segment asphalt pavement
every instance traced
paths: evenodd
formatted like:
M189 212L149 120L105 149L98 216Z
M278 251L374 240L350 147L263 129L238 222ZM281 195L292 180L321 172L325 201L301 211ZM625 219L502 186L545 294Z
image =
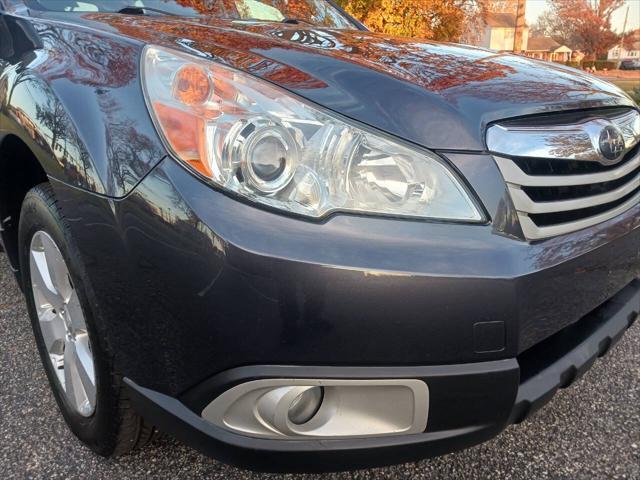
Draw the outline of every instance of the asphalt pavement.
M523 424L510 427L494 440L464 451L434 459L385 468L324 475L262 475L227 466L203 456L166 435L139 452L116 459L101 459L83 446L66 427L56 406L38 357L22 296L13 278L4 255L0 253L0 479L57 479L76 478L97 479L163 478L190 479L209 478L230 480L241 479L276 479L450 479L591 479L640 479L640 323L636 322L621 342L575 385L558 393L549 405Z

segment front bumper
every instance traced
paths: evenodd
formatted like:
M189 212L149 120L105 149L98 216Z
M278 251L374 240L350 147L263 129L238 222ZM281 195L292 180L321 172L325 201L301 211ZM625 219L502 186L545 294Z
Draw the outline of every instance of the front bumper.
M537 408L559 387L569 383L625 329L638 309L637 280L640 275L640 204L606 222L581 231L535 243L523 242L507 190L493 159L488 155L448 154L486 208L492 223L473 225L338 215L321 222L310 222L266 211L232 199L198 180L172 160L161 162L126 198L109 200L56 184L56 192L85 264L85 286L95 311L94 315L116 354L117 367L131 385L139 409L161 428L224 460L264 470L338 469L386 464L434 455L484 441ZM430 400L427 428L423 434L350 440L294 440L283 442L245 437L211 425L199 416L204 404L235 382L283 373L278 368L287 368L287 377L396 375L428 381ZM629 311L613 314L598 307L610 309L622 302ZM622 292L635 291L628 302Z
M618 292L640 274L640 204L616 218L586 230L532 244L515 236L512 211L504 183L491 156L459 155L456 163L485 205L493 222L483 225L426 222L339 214L323 222L310 222L266 211L232 199L198 180L173 161L164 160L124 200L110 200L55 184L57 196L78 244L87 272L85 283L117 357L119 370L138 384L174 397L216 374L243 365L276 365L391 366L468 364L512 358L578 320Z
M154 424L204 453L229 463L264 471L332 471L385 465L415 460L465 448L493 437L510 424L522 421L548 401L558 389L566 387L579 377L617 342L640 314L640 280L635 280L607 302L574 324L515 358L481 363L423 367L330 367L262 366L242 367L219 374L192 389L177 399L140 386L130 379L125 380L131 391L134 404ZM426 382L430 391L430 412L426 431L420 434L358 439L288 440L259 439L240 435L205 421L198 414L210 400L227 389L246 381L277 377L296 378L416 378Z

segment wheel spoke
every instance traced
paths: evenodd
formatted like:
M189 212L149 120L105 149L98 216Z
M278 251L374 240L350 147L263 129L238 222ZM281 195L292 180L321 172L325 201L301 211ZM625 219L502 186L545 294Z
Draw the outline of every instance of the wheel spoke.
M68 316L73 331L78 332L85 332L87 330L83 312L79 302L79 299L76 291L72 290L70 297L65 308L66 315Z
M94 407L96 395L96 388L94 364L92 354L90 348L88 335L86 333L81 335L76 336L76 350L78 370L83 387L84 390L87 395L87 399L91 408Z
M54 313L53 313L51 309L46 309L40 316L40 326L45 346L49 354L62 354L66 335L66 330L64 322L62 318Z
M56 290L65 302L69 299L72 291L68 270L61 253L58 248L49 236L42 236L42 244L51 280Z
M65 348L64 360L65 382L65 387L68 398L72 401L76 409L82 414L90 413L93 409L95 402L95 397L96 393L92 360L89 351L72 340L67 340Z
M78 399L78 394L82 392L76 392L77 386L77 369L75 364L76 358L75 349L75 345L73 341L68 338L65 343L64 358L64 388L67 398L76 410L79 404Z
M33 285L34 297L39 309L46 307L47 305L56 309L61 309L64 301L54 286L48 267L46 258L44 252L32 250L30 267L31 279Z

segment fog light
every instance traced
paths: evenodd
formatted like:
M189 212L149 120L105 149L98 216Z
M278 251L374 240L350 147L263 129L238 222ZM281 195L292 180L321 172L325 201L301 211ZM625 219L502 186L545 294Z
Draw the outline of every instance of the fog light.
M289 421L297 425L305 424L313 418L321 407L324 394L324 389L321 387L312 387L307 390L296 397L291 403L288 412Z
M273 378L249 381L235 386L221 394L205 407L201 414L204 419L214 424L235 432L250 436L284 440L300 438L337 438L419 434L426 430L429 404L429 391L426 383L417 379L379 379Z

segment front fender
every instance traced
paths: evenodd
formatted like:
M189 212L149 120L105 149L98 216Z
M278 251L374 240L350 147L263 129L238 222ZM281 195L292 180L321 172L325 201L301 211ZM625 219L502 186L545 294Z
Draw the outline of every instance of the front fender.
M0 75L0 98L4 134L14 134L30 147L49 176L70 185L107 196L117 198L125 196L166 154L153 126L145 105L140 80L139 59L143 45L116 36L70 26L8 16L2 16L6 27L3 32L14 47L12 57L3 59L4 68Z

